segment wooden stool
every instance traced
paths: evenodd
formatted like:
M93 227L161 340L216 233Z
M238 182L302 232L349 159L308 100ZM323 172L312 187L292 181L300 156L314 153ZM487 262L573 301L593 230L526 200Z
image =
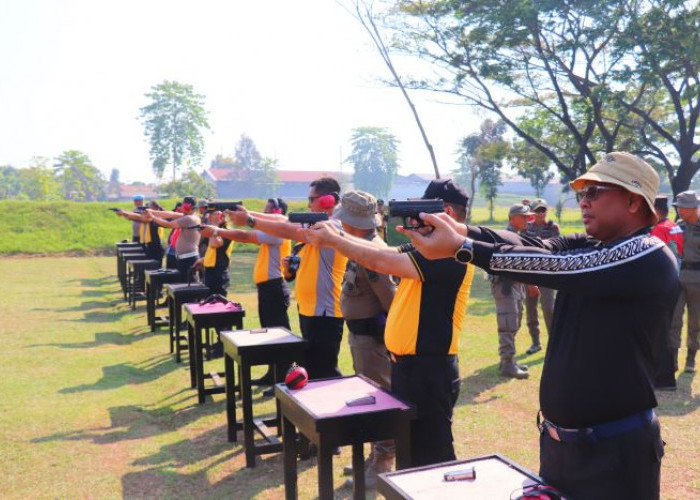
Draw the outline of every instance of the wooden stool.
M395 438L397 470L410 467L410 421L416 417L416 410L410 405L398 399L372 381L361 375L352 376L311 381L302 389L292 391L283 384L275 385L275 394L280 402L282 414L284 458L285 498L297 499L297 463L296 428L318 447L318 464L319 496L320 500L332 500L334 496L332 469L333 451L335 446L352 445L353 487L353 499L365 499L363 443ZM375 397L375 403L358 406L348 406L345 401L370 395Z
M243 328L243 319L245 312L239 305L232 302L216 302L212 303L202 304L189 303L184 306L186 319L188 326L188 335L189 357L191 388L197 388L199 405L204 403L206 395L224 393L226 388L220 378L227 374L213 372L209 374L204 374L204 363L203 348L207 348L207 360L211 359L211 343L208 337L206 343L202 337L203 331L212 328L218 333L225 329L235 328L239 330ZM205 388L205 379L211 379L216 383L214 388Z
M156 316L156 311L158 307L158 301L164 284L173 283L181 283L183 278L180 272L175 269L162 269L150 270L145 271L145 279L147 318L148 325L152 332L156 332L157 328L168 325L169 322L167 318Z
M170 284L164 285L165 292L167 297L169 317L170 353L175 352L175 358L177 363L181 362L181 351L189 348L188 345L181 342L187 341L187 337L179 334L182 328L182 306L186 303L198 301L209 296L210 292L209 287L197 282L189 284L188 283Z
M145 271L160 268L161 262L151 259L139 259L137 260L129 260L127 263L127 290L128 302L131 306L132 310L135 309L137 300L146 300L145 289Z
M279 399L276 403L276 418L263 420L254 418L252 403L251 367L257 365L274 365L273 374L274 382L281 382L287 367L293 362L303 363L305 351L308 347L308 342L284 328L277 327L254 330L226 331L221 333L225 356L225 369L227 393L226 405L229 442L237 442L237 430L242 429L244 433L244 444L247 467L255 467L255 459L256 455L283 451L282 444L277 437L281 434ZM230 390L228 382L234 378L234 362L238 364L243 417L241 423L237 422L234 391ZM261 444L255 444L255 432L259 433L266 441ZM276 437L270 432L269 426L277 427Z

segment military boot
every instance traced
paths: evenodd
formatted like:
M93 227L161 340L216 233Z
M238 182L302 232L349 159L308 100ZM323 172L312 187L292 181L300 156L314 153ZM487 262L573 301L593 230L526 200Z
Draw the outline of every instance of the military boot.
M696 373L695 362L695 358L697 351L696 349L687 349L687 355L686 362L684 371L687 373Z
M389 472L393 469L394 465L395 453L377 452L371 461L367 460L365 463L365 490L375 490L378 485L378 474ZM347 487L352 487L354 483L353 479L351 478L346 480L345 485Z
M521 379L525 379L529 377L529 372L523 370L514 362L512 358L506 358L501 360L500 367L500 371L501 375L512 378Z

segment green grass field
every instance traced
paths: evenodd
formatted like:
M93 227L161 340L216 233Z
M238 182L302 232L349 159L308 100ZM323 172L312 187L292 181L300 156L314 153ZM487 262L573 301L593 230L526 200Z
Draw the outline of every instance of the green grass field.
M184 364L177 365L168 351L167 333L149 333L142 304L133 313L121 299L112 256L87 257L5 258L0 261L0 277L4 294L0 306L2 350L0 356L1 393L0 408L0 497L5 498L181 498L278 499L284 497L281 454L260 457L256 469L245 469L241 445L227 443L223 394L199 406ZM535 421L543 354L519 359L530 367L531 379L523 381L504 379L497 374L497 339L494 309L487 283L477 271L460 348L462 387L453 422L457 455L461 458L498 452L537 472L538 465L538 437ZM661 426L667 446L662 470L662 497L669 499L700 498L700 410L700 383L694 375L681 374L677 393L659 393ZM234 255L232 297L243 304L247 312L245 327L258 326L254 288L250 279L253 254ZM300 499L317 497L315 459L300 463ZM333 462L337 498L350 497L351 491L342 487L341 468L352 460L348 447ZM352 373L346 341L341 352L341 367L344 374ZM272 413L273 404L256 394L257 411ZM526 332L518 334L518 352L523 352L530 343ZM297 330L296 314L292 314L293 329Z

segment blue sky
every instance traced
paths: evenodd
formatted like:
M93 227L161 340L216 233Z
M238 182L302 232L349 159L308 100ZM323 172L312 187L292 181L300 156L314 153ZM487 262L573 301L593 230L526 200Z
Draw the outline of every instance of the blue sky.
M361 25L332 0L281 1L204 0L199 2L148 0L144 1L4 0L0 5L0 165L28 166L33 156L54 157L67 149L83 150L107 176L112 168L119 168L122 181L153 180L143 128L137 116L150 87L167 79L188 83L204 96L212 130L205 133L206 151L203 167L217 154L231 155L242 132L251 137L262 154L278 159L281 170L338 170L341 159L349 155L351 130L359 126L384 126L400 140L401 173L427 173L433 168L410 111L399 91L379 83L390 75ZM434 148L443 174L454 168L456 144L459 138L477 130L482 119L466 106L445 104L445 96L413 94L415 101ZM400 72L407 73L415 68L410 61L396 60Z

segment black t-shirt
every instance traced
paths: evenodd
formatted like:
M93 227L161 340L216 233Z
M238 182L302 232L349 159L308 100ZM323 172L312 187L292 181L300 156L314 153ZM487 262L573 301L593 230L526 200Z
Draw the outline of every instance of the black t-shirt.
M657 406L653 384L655 354L666 338L679 288L675 259L665 243L644 231L607 245L581 234L542 240L479 227L470 227L468 236L476 240L474 263L491 273L504 275L518 281L552 288L558 291L540 388L540 406L545 417L563 427L579 428L616 420Z

